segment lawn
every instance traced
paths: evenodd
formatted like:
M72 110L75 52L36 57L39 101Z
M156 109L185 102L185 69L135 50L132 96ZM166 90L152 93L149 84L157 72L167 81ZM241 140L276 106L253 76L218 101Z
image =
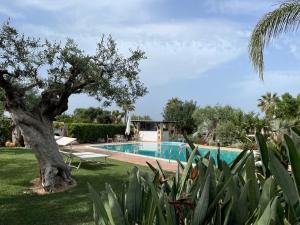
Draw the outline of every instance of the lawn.
M72 174L78 183L77 187L63 193L58 193L41 196L34 194L29 191L30 181L38 176L38 169L37 162L30 150L0 148L0 225L57 225L62 224L66 225L85 224L94 224L92 214L92 204L88 196L88 192L87 183L89 182L95 189L99 191L103 190L105 183L110 183L115 191L120 191L121 185L127 178L127 172L135 165L127 163L113 160L108 160L106 165L99 165L84 163L79 170L73 170ZM139 166L140 169L145 170L148 168Z

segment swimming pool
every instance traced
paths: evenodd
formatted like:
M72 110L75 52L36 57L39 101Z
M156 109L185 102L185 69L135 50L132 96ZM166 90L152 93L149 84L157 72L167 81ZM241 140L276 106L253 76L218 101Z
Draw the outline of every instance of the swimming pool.
M186 145L185 143L173 142L163 142L159 143L145 143L123 144L112 144L97 146L93 146L100 149L104 149L112 151L125 152L139 155L148 156L166 159L170 160L174 160L178 159L181 161L186 161L185 147ZM237 151L227 151L221 149L221 159L228 163L230 163L238 156L239 152ZM205 155L209 150L211 155L216 161L217 153L217 149L198 148L201 155Z

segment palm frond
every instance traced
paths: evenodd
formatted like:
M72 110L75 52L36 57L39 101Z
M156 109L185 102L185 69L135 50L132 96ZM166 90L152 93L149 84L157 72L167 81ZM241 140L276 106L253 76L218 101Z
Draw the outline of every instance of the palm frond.
M275 38L277 38L280 34L285 33L292 31L296 31L298 29L300 22L300 0L292 0L281 4L279 8L267 14L259 21L251 35L249 46L249 53L254 69L258 72L261 79L263 80L264 62L263 50L267 44Z

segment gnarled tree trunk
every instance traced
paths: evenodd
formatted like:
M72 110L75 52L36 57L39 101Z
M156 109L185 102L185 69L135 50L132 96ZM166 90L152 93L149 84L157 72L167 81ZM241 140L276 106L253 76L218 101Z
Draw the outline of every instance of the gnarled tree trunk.
M13 121L20 129L23 135L25 143L27 143L32 150L36 157L38 161L40 169L40 180L45 190L49 192L56 191L57 189L66 188L71 185L73 185L74 181L71 177L70 169L68 165L64 162L63 158L59 152L58 146L56 143L52 126L52 121L42 116L38 116L21 110L12 110L12 117Z

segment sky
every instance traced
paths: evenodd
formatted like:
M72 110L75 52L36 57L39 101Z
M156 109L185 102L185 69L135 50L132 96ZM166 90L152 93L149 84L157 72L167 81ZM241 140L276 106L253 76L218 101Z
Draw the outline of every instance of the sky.
M111 34L118 44L119 51L125 56L129 54L129 50L138 48L146 52L147 60L142 60L140 78L148 89L149 93L137 101L134 114L149 115L154 119L162 119L162 111L169 98L176 97L185 100L195 100L199 106L214 105L231 105L247 111L257 111L257 99L268 91L280 93L289 92L294 95L300 93L299 87L300 79L300 51L300 42L297 33L285 34L270 44L265 52L265 78L262 82L253 69L248 56L248 43L251 32L258 21L264 14L279 6L279 1L267 0L120 0L2 0L0 10L1 21L5 22L8 18L15 27L27 35L61 41L72 38L88 53L93 53L102 34ZM102 105L92 98L84 95L75 95L70 98L68 114L78 107L98 107Z

